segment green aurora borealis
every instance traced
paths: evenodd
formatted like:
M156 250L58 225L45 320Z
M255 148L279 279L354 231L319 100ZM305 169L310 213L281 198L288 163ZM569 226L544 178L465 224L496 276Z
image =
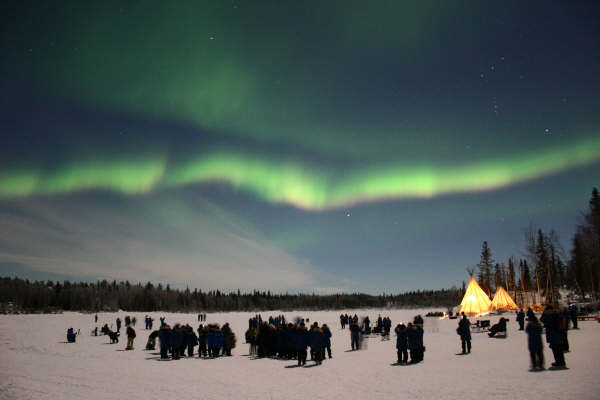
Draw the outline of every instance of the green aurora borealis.
M374 200L425 197L443 194L496 189L594 162L600 159L600 139L579 142L568 149L555 149L532 155L526 154L505 159L457 166L385 166L378 168L373 167L342 171L316 167L306 168L300 163L254 158L242 154L230 153L214 153L195 157L191 160L174 165L169 165L166 157L156 157L138 161L116 160L108 162L98 161L88 161L76 162L52 171L34 171L10 172L0 175L0 197L29 196L39 194L58 194L87 189L108 189L127 194L137 194L186 184L225 181L235 188L246 190L263 200L274 203L285 203L309 210L317 210L341 207Z
M520 253L522 229L531 222L547 230L555 228L565 244L592 186L600 184L600 49L599 2L462 2L460 6L446 1L235 1L61 1L21 2L9 0L3 4L0 73L0 213L0 274L4 263L71 276L105 276L137 280L141 274L155 280L202 283L204 273L211 273L210 289L245 284L285 290L312 290L317 287L374 292L446 287L463 279L465 266L475 264L482 239L489 242L498 261Z

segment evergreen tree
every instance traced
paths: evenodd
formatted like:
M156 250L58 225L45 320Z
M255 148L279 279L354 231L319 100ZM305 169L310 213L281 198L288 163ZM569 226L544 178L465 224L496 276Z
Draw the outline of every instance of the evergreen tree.
M488 295L491 295L492 271L492 267L494 262L491 251L488 245L487 241L483 241L482 248L480 259L480 263L478 264L479 270L478 280L481 287Z
M508 259L508 265L507 290L511 290L515 291L516 287L515 282L515 269L513 256Z
M521 271L522 289L525 291L530 291L532 288L532 282L530 270L528 264L526 260L521 260L521 264L520 264L522 269Z

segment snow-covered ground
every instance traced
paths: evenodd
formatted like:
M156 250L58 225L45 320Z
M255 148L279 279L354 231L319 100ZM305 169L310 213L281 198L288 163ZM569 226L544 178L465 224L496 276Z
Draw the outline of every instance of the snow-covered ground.
M135 351L123 351L126 341L123 337L119 344L111 345L106 336L91 337L89 333L94 326L92 314L66 313L59 315L0 315L0 398L5 399L237 399L377 399L405 398L410 399L600 399L600 324L594 321L580 323L580 330L569 332L571 352L566 355L568 370L529 372L529 360L525 333L519 332L513 314L509 314L509 334L507 339L488 338L486 334L473 333L473 350L471 355L460 356L460 341L455 331L458 321L425 318L425 354L423 364L396 367L395 338L383 342L378 336L369 338L367 350L350 352L349 330L340 330L338 312L297 312L284 313L288 319L298 316L309 317L311 322L327 323L332 329L333 358L316 367L304 368L285 368L296 364L294 360L254 359L247 356L248 348L243 339L250 313L208 314L208 322L230 323L239 340L233 356L209 360L194 358L175 361L159 361L157 353L143 350L149 332L143 329L143 313L128 313L137 317ZM400 321L408 322L417 313L425 314L427 310L356 310L359 316L369 315L373 322L379 313L390 316L394 327ZM197 315L185 314L152 313L156 323L163 314L169 323L182 322L197 327ZM75 344L65 344L65 329L72 326L82 332ZM100 313L98 326L106 322L113 325L118 314L122 320L126 313ZM545 347L546 367L553 361L551 351ZM262 313L263 317L279 313ZM492 316L492 324L500 317ZM354 315L354 310L344 310Z

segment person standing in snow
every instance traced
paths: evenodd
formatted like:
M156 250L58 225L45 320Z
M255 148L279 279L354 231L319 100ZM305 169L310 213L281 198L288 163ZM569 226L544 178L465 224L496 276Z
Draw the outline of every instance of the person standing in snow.
M120 332L121 324L121 320L118 316L116 320L117 332Z
M325 345L325 340L323 332L321 328L319 327L317 322L314 322L311 328L309 338L312 356L317 365L321 365L324 357Z
M572 329L578 329L578 324L577 317L578 315L577 306L573 304L569 306L569 314L572 324Z
M327 350L328 358L330 359L332 358L331 349L331 339L332 335L330 330L327 324L323 324L321 329L322 329L324 337L325 346L326 352Z
M298 366L305 365L306 363L307 356L308 336L308 332L306 328L304 323L302 322L297 328L294 333L294 343L296 347L297 352Z
M563 325L561 316L558 310L554 310L552 306L548 305L542 314L540 320L546 331L546 340L549 344L549 346L552 350L555 361L552 365L554 367L566 367L566 363L564 357L564 347L565 345L564 340Z
M132 350L134 349L133 345L135 337L136 337L136 333L132 326L130 326L132 325L128 326L126 330L127 338L127 343L126 350Z
M188 324L186 324L184 328L185 344L187 348L187 353L188 357L193 357L194 351L194 347L199 344L198 343L197 337L192 327Z
M355 323L353 318L350 326L351 346L352 350L359 350L360 348L360 328L356 322Z
M170 326L166 324L162 324L159 330L158 336L160 343L160 359L169 359L168 352L171 347L171 331Z
M422 348L422 328L420 331L418 325L414 325L409 323L407 327L407 336L408 348L410 352L411 363L414 364L419 362L423 359L421 358Z
M516 321L518 322L519 326L519 330L522 331L524 330L525 314L523 310L521 308L517 313Z
M471 335L470 328L471 324L466 315L462 312L462 316L458 324L457 332L460 336L461 340L462 354L471 353Z
M534 316L528 319L528 323L527 325L526 332L528 336L528 349L530 353L531 363L531 370L544 370L544 364L543 345L541 336L543 331L542 325L537 318Z
M231 356L231 349L235 348L236 342L236 338L234 332L230 329L229 323L225 323L221 329L221 332L223 336L223 355L227 356Z
M398 364L408 364L408 352L407 331L406 327L403 323L399 323L395 329L395 332L397 337L397 341L396 345L397 351Z

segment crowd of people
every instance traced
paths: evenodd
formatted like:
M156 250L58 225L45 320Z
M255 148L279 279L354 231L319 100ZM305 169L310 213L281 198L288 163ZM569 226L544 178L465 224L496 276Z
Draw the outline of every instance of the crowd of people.
M245 339L251 356L297 360L298 366L306 365L308 355L318 366L327 358L332 358L331 343L332 334L327 324L311 323L309 319L298 317L293 321L287 321L284 315L269 316L265 321L259 313L249 319ZM227 322L222 326L216 323L202 324L195 330L188 324L175 324L172 329L161 316L160 329L150 332L145 350L155 350L158 342L161 359L179 359L185 356L190 357L213 358L221 356L231 356L236 344L236 336ZM566 368L565 353L569 351L568 330L571 323L573 329L578 329L576 307L560 310L548 304L539 319L530 307L525 313L522 309L515 313L520 331L526 331L532 370L544 370L543 333L554 357L553 368ZM418 314L410 324L398 323L395 328L397 359L398 364L418 363L423 361L425 349L424 342L423 318ZM349 327L351 350L361 350L365 334L380 333L383 339L389 338L391 327L391 318L379 315L373 328L368 315L360 320L357 315L341 314L340 319L341 330ZM471 354L471 323L464 313L459 318L457 332L461 341L462 354ZM136 317L124 316L127 340L126 350L134 350ZM112 343L117 343L120 329L122 325L121 319L116 317L116 332L105 323L100 332L109 335ZM502 317L490 329L488 335L492 337L506 330L507 319ZM67 342L74 342L78 332L71 328L67 332ZM148 315L144 316L146 330L152 330L154 320ZM206 322L206 314L199 314L198 319ZM97 326L91 335L98 335ZM93 318L97 324L98 318L97 313Z
M177 323L172 328L164 321L160 328L151 340L150 338L146 347L147 351L155 349L155 342L158 337L160 349L160 358L164 360L170 359L177 360L185 356L187 350L187 357L193 357L195 353L195 347L198 346L197 355L201 358L215 358L221 356L232 356L231 350L236 347L236 337L229 324L225 323L222 327L215 323L205 325L201 324L198 328L196 333L192 327L188 324L184 325Z
M263 321L261 316L257 315L249 320L248 329L245 334L246 341L250 347L250 355L260 358L266 357L297 360L299 366L306 365L308 350L310 346L310 360L314 360L317 364L321 364L325 357L332 358L331 345L332 334L326 323L319 327L318 322L313 322L309 329L305 326L309 319L297 318L295 322L287 322L284 316L269 317L267 321Z

